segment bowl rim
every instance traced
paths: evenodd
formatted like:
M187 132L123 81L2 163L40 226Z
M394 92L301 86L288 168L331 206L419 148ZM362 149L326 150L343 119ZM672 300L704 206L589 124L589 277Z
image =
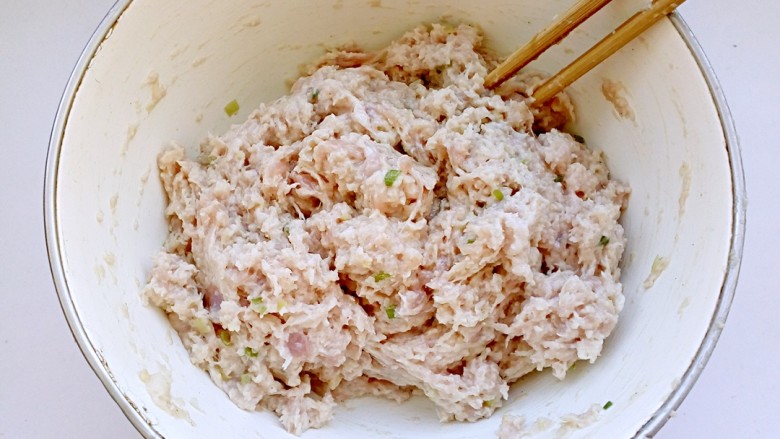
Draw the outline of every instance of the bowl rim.
M129 421L147 439L164 437L154 428L153 423L120 389L107 363L96 349L87 335L82 321L74 305L64 270L57 211L57 183L60 155L63 138L75 97L92 59L110 36L114 27L133 0L117 0L92 34L73 69L60 100L50 136L46 160L43 193L43 211L45 238L51 274L61 307L71 332L82 354L93 371ZM679 384L656 411L632 437L636 438L652 437L661 429L690 392L711 356L722 331L734 297L742 259L745 235L747 195L738 136L728 104L712 66L690 28L677 11L667 17L691 52L706 83L718 114L728 155L732 194L732 225L727 266L717 303L704 338Z

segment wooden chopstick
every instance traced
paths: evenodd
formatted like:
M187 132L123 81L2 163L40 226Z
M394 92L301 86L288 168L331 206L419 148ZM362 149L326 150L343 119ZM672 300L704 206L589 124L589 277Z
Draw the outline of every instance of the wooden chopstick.
M648 8L634 15L622 24L614 31L558 73L550 78L534 91L532 105L538 106L544 103L562 91L568 86L650 27L664 17L673 11L686 0L655 0Z
M503 62L487 75L484 83L485 87L489 89L497 87L547 50L564 38L573 30L611 1L612 0L580 0L553 23L535 36L525 45L514 52Z

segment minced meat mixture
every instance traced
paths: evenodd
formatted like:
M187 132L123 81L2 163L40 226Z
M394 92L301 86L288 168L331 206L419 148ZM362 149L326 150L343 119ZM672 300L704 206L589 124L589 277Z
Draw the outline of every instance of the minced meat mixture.
M625 241L619 219L628 197L628 186L610 179L603 156L558 129L572 117L572 106L564 94L540 109L529 109L528 94L544 79L539 75L517 77L493 92L483 88L484 77L497 62L481 46L482 35L475 27L436 25L415 28L380 52L368 53L350 46L328 54L293 85L290 94L253 112L247 121L203 142L198 158L188 158L183 147L173 146L159 156L160 174L168 199L169 234L142 294L165 312L197 365L241 408L274 410L287 430L296 434L328 423L338 401L368 394L402 401L414 393L426 395L435 405L441 420L475 421L491 415L508 397L509 385L528 372L548 368L561 379L576 360L596 360L624 305L618 267Z

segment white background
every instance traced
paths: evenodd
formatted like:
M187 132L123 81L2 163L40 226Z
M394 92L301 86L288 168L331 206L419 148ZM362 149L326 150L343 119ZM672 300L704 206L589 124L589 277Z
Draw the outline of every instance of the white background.
M0 438L140 438L82 358L61 312L49 272L43 231L42 206L44 165L51 126L59 100L73 66L91 34L114 0L0 0ZM728 322L710 363L678 412L657 438L778 438L780 410L780 278L776 275L780 268L780 205L777 201L777 165L780 161L780 119L777 107L780 102L780 2L755 0L690 0L680 9L707 53L724 88L740 135L749 198L747 236L739 285Z

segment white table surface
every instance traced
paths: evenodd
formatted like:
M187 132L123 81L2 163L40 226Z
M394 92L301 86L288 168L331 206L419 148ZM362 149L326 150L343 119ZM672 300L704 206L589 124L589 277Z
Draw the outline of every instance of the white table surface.
M0 233L0 438L140 438L89 368L67 328L50 276L43 231L42 208L43 175L49 135L58 102L73 66L88 38L114 0L0 0ZM780 161L780 122L776 106L780 101L780 22L780 2L755 0L692 0L681 7L682 14L694 31L717 72L734 116L741 142L749 198L747 236L739 286L725 330L707 368L675 416L656 438L780 438L780 325L777 316L780 306L780 281L774 275L780 268L780 204L776 203L777 165Z

